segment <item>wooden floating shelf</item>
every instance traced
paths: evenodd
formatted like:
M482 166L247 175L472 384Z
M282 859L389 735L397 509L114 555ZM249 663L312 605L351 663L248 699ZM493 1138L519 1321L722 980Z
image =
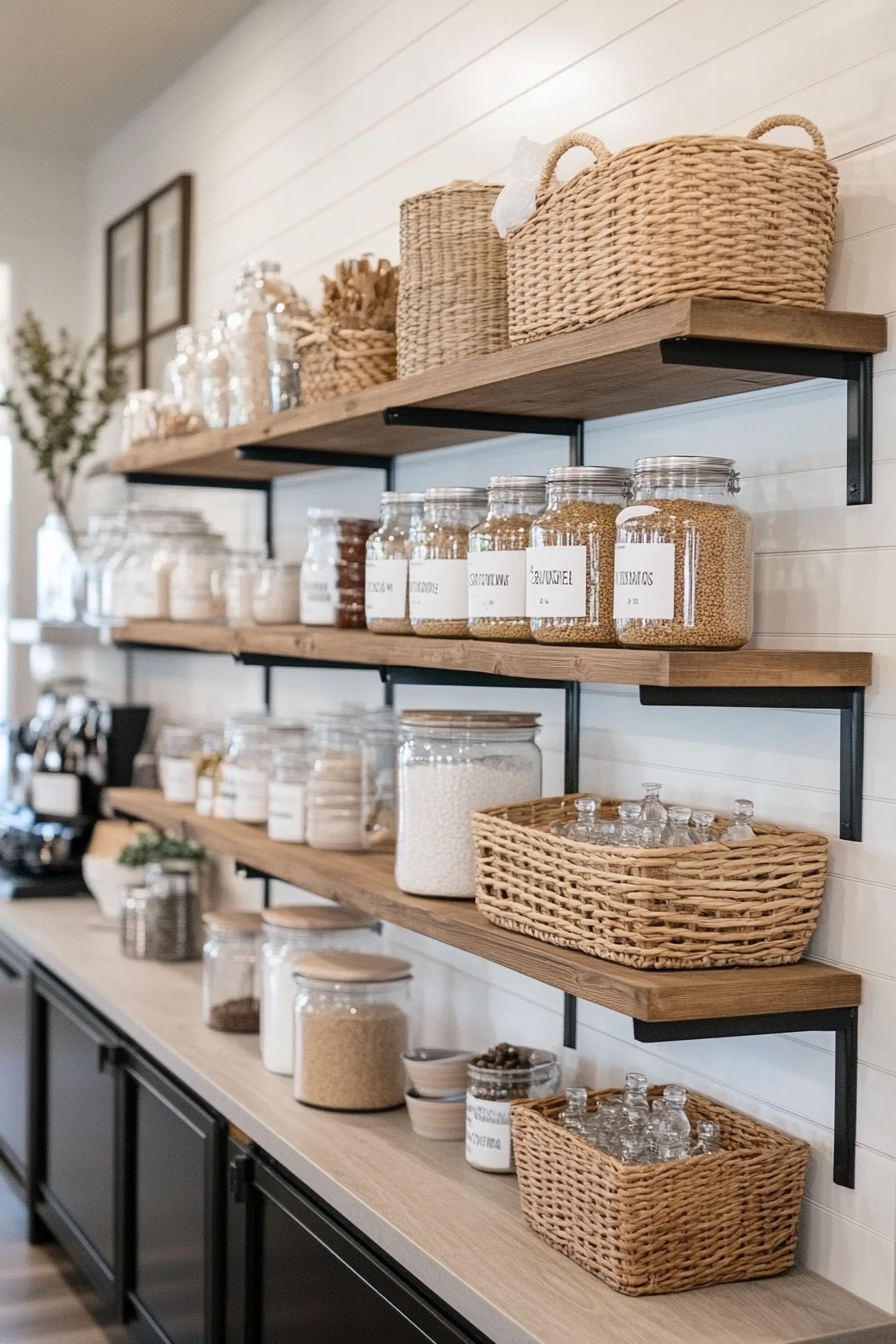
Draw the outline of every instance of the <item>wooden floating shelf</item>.
M393 456L495 437L497 431L385 426L382 414L387 407L403 406L588 420L737 394L803 380L808 375L663 362L660 342L687 339L865 354L886 350L888 325L884 316L774 306L738 301L695 298L676 300L581 331L553 337L440 368L307 407L270 416L243 426L139 445L109 462L115 473L153 472L167 475L262 481L315 468L293 463L240 461L235 450L252 445L313 449L326 452Z
M242 626L162 621L137 621L113 630L115 642L242 656L247 655L369 667L412 667L447 673L472 673L555 682L578 682L669 687L855 687L871 685L872 654L863 652L767 650L744 649L732 652L639 650L396 636L321 627L285 626Z
M331 852L271 841L260 827L198 816L192 807L166 803L158 791L110 788L109 801L114 810L198 842L245 865L323 897L347 903L378 918L474 954L589 1001L646 1022L669 1022L858 1006L861 1000L860 975L806 960L790 966L698 971L644 971L632 969L511 933L490 923L472 902L421 898L402 893L393 882L394 856Z

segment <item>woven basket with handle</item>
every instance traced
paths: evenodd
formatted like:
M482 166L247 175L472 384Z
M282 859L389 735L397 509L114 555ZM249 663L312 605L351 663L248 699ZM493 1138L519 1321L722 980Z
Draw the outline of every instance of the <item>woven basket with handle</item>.
M534 938L628 966L645 969L684 969L793 963L799 960L816 925L826 877L828 848L827 838L753 821L754 839L651 850L589 844L554 835L549 829L554 822L576 819L575 794L477 811L472 817L477 873L476 903L492 923ZM618 800L604 800L600 817L615 820ZM713 832L719 836L727 828L728 818L718 818Z
M397 320L399 377L406 377L426 369L493 352L508 345L507 316L506 247L491 223L490 214L501 186L473 181L458 181L408 199L401 203L400 222L401 265Z
M563 1095L511 1104L512 1140L523 1213L532 1228L554 1247L621 1293L634 1296L680 1291L700 1286L774 1276L794 1264L800 1210L809 1156L809 1145L699 1094L689 1093L687 1111L694 1131L698 1120L713 1120L720 1126L720 1152L654 1165L628 1166L558 1124L557 1117L566 1104ZM602 1097L622 1095L616 1088L588 1094L591 1111ZM661 1095L662 1087L654 1087L649 1096Z
M349 328L322 320L304 325L305 333L295 342L300 369L301 405L307 405L332 398L358 392L368 387L394 380L396 376L396 338L394 332L372 328Z
M536 197L536 211L507 239L509 338L513 345L584 327L683 296L699 296L823 308L833 242L838 173L826 156L823 138L811 120L783 114L761 122L745 136L681 136L632 147L612 156L598 138L577 132L558 139L546 163ZM552 176L562 154L578 144L593 152L595 163L561 185ZM778 126L802 127L813 141L811 150L759 141L762 136Z

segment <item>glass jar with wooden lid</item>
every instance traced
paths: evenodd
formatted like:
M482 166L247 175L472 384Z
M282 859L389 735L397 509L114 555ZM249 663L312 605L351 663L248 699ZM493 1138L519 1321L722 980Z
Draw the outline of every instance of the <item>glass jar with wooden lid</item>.
M530 625L526 615L526 556L533 519L545 511L545 478L535 476L497 476L490 479L487 517L470 531L468 565L470 634L475 638L502 640L532 640Z
M261 915L257 912L234 910L217 910L204 913L202 919L205 930L205 941L203 949L203 1017L207 1026L220 1031L239 1033L258 1033L259 1027L258 953L261 930Z
M468 610L468 555L469 533L487 514L488 494L483 488L438 487L426 490L424 506L424 521L412 540L409 576L409 604L411 624L414 634L431 637L463 638L469 635Z

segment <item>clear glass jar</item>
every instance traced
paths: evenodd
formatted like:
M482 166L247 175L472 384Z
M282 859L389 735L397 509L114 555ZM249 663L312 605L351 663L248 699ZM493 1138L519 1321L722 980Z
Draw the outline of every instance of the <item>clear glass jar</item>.
M300 958L296 964L294 1095L299 1102L326 1109L364 1112L390 1109L402 1105L404 1097L404 1052L410 1045L411 967L405 960L357 953L321 953Z
M212 315L212 324L207 345L203 353L200 368L203 413L209 429L225 428L229 425L230 403L230 365L228 332L226 314L221 310L215 310Z
M159 734L157 751L159 778L165 802L179 804L195 804L197 775L196 754L201 741L194 726L173 724L164 726Z
M215 781L224 753L224 740L222 732L216 729L201 733L199 749L196 755L196 785L195 808L198 815L209 817L214 814Z
M200 955L201 941L200 908L200 866L189 862L167 861L162 863L147 865L145 879L147 896L145 908L147 958L160 961L183 961L196 959Z
M547 476L547 508L533 523L527 561L527 607L533 639L543 643L615 644L616 630L613 617L614 562L616 539L616 516L627 500L631 474L624 469L607 466L587 467L553 467Z
M504 1045L478 1058L490 1062L484 1066L476 1059L467 1065L468 1079L465 1154L467 1163L483 1171L510 1173L515 1170L512 1147L510 1114L512 1101L548 1096L557 1091L561 1077L556 1055L549 1051ZM520 1065L515 1067L501 1066L500 1059L508 1057L520 1059Z
M252 603L252 619L259 624L297 624L300 618L300 565L292 562L262 559L257 562Z
M242 267L237 281L234 307L228 317L231 375L230 421L232 425L244 424L271 413L271 388L268 349L267 316L280 302L295 300L295 290L280 278L280 264L272 261L249 261Z
M381 516L379 529L368 539L366 550L365 583L365 616L367 628L377 633L412 634L408 605L408 566L412 533L422 524L424 493L384 492L381 497Z
M303 624L363 629L365 621L365 556L367 540L377 524L370 520L344 517L336 510L311 507L308 511L308 545L301 569L300 584L300 618Z
M271 771L271 731L268 723L246 723L233 738L228 763L232 767L233 791L233 820L253 824L265 824L268 819L268 788Z
M125 535L124 519L110 519L106 526L88 537L82 547L81 562L83 581L84 620L87 624L98 626L107 624L103 609L102 592L102 576L106 565L115 554L120 551Z
M228 557L224 581L225 616L230 625L246 624L252 622L258 568L263 558L256 552L231 552Z
M202 380L198 334L192 326L182 326L175 331L175 357L166 364L162 392L156 403L156 419L159 438L171 438L200 431L207 428L203 411Z
M532 640L530 624L526 614L526 556L533 518L543 513L545 505L545 478L529 476L497 476L490 479L487 517L469 533L468 577L469 585L469 629L474 638L502 640Z
M362 839L365 850L380 852L392 852L395 848L397 831L396 772L397 744L397 724L394 710L388 707L368 711L364 717L361 743L362 765Z
M286 843L304 843L306 827L306 791L311 762L308 748L304 744L273 748L271 774L268 787L268 834L271 839Z
M314 727L314 743L312 764L308 779L306 798L306 842L313 848L332 850L358 851L363 850L362 784L362 757L360 747L363 717L350 711L317 716Z
M266 324L270 387L271 411L277 413L296 407L300 404L300 368L295 345L295 332L292 318L280 303L266 313Z
M635 466L633 504L617 518L615 623L619 642L627 647L734 649L745 645L753 630L753 519L733 502L740 483L731 458L673 456L638 459Z
M221 621L225 618L224 585L228 556L221 537L210 535L180 541L174 549L174 561L169 573L169 605L170 619L174 621Z
M482 808L532 800L541 795L541 753L535 741L540 715L479 712L406 711L402 714L398 760L398 828L395 880L402 891L418 895L467 899L475 897L476 869L471 813Z
M409 582L409 610L413 633L421 636L459 638L469 637L468 556L469 532L487 515L488 495L485 489L437 487L426 490L423 524L415 534L410 547Z
M169 615L169 590L167 569L160 548L158 535L150 533L135 533L124 544L124 554L117 567L114 606L115 617L126 621L144 619L165 620Z
M261 937L261 915L255 911L207 911L202 917L206 935L203 951L203 1021L213 1029L231 1033L254 1034L259 1032L260 1004L259 983L260 979L259 952Z
M318 905L297 905L268 908L262 914L264 937L261 955L261 1055L264 1068L277 1074L292 1075L294 1064L294 1016L295 994L294 967L297 958L322 951L375 953L378 945L378 923L347 907Z
M141 389L129 393L125 402L122 423L121 452L126 452L131 448L148 441L155 441L158 437L158 424L156 412L157 390Z

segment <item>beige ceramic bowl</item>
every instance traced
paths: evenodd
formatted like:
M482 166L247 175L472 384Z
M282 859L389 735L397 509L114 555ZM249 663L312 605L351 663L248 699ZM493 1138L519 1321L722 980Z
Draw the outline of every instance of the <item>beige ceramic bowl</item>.
M459 1141L465 1138L466 1093L441 1098L421 1097L413 1089L404 1095L412 1127L417 1134L424 1138L434 1140Z
M403 1056L406 1070L413 1090L423 1098L436 1098L448 1096L467 1091L467 1062L474 1057L472 1053L450 1049L422 1048L405 1052Z

